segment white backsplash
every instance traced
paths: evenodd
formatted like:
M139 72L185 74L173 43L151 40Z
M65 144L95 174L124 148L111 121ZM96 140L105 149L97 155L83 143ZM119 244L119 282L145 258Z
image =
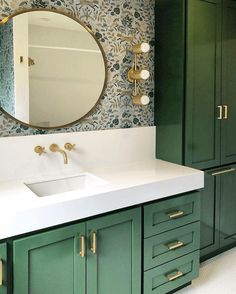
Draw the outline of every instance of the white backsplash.
M124 163L130 163L140 161L150 160L155 158L155 127L139 127L141 128L119 129L100 131L80 132L56 134L14 137L0 138L0 153L1 158L0 181L15 180L26 180L39 179L47 177L65 176L69 176L75 173L86 172L91 171L96 168L116 167ZM64 149L64 144L68 142L76 144L76 150L71 152L67 151L69 161L68 166L64 164L62 155L58 153L52 153L49 149L50 144L55 143ZM38 145L45 147L47 153L40 156L34 152L34 147Z

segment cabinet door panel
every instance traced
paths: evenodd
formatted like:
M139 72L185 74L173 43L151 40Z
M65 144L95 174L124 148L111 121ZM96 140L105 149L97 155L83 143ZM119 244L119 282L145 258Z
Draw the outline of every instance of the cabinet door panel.
M236 171L231 172L227 173L221 175L221 188L220 211L220 246L223 247L231 244L236 242L236 186ZM236 169L236 165L232 166L228 166L225 170Z
M220 44L221 36L220 22L221 16L221 1L213 1L189 0L188 12L187 35L187 45L186 92L186 131L185 154L185 164L191 166L204 169L215 166L220 163L220 122L217 118L217 106L220 105L221 48Z
M200 228L201 236L201 258L203 259L214 252L219 248L219 211L220 189L220 178L218 177L212 176L213 170L205 172L205 177L204 181L205 183L204 188L201 192L201 230Z
M236 138L235 134L236 126L236 60L235 56L236 48L236 5L235 1L229 1L225 0L223 8L223 17L222 50L222 104L228 106L228 119L222 120L222 159L222 164L224 164L236 162Z
M76 225L28 237L14 241L13 253L14 267L14 294L50 294L54 293L61 294L85 294L85 258L80 257L79 252L79 238L80 234L85 234L85 224L80 225Z
M94 255L90 250L87 260L87 294L141 294L141 212L139 208L125 212L123 212L89 221L87 225L88 234L91 235L91 233L96 232L97 240L97 251Z
M0 294L7 294L7 247L5 243L4 244L0 244L0 263L1 269L0 267L1 274L0 272L1 277L0 286Z

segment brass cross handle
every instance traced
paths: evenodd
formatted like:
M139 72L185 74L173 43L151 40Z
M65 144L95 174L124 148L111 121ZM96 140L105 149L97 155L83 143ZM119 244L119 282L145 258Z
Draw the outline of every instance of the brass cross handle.
M66 143L64 146L65 149L69 151L76 150L75 145L76 147L76 144Z
M45 148L45 147L40 146L36 146L34 149L35 153L36 153L40 156L45 153L46 153Z

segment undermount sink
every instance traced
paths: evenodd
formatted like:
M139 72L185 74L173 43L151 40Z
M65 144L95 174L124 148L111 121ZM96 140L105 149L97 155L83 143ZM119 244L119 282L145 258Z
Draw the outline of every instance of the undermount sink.
M44 181L35 183L25 184L31 191L37 195L37 196L42 197L68 192L70 191L81 190L95 187L107 183L102 179L100 178L88 173L84 173L77 176L70 177L66 178L52 180L48 181Z

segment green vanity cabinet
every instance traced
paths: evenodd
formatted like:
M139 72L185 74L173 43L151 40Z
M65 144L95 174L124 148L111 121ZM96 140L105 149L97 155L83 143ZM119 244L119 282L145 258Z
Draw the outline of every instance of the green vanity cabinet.
M222 103L228 112L227 116L228 118L222 124L222 141L221 148L222 164L228 164L236 162L236 138L235 134L236 118L236 62L235 54L236 48L236 2L232 0L224 0L223 13L222 43Z
M199 268L200 231L200 196L199 192L194 192L181 195L171 199L167 199L149 204L144 206L144 249L143 272L144 277L143 290L143 294L166 294L189 283L198 276Z
M220 171L229 168L228 165L236 163L236 138L235 134L236 118L236 60L235 56L236 48L236 1L230 0L158 0L156 4L156 39L158 40L156 48L156 88L155 119L157 127L157 148L156 153L158 158L200 169L205 170L205 189L202 193L201 204L201 256L202 260L213 255L234 244L236 228L234 205L235 201L233 180L234 174L211 176L215 169Z
M62 294L85 294L85 258L80 257L80 237L85 235L85 224L79 224L38 234L14 241L13 246L14 289L14 294L49 294L53 293Z
M54 293L61 294L110 294L111 292L115 294L141 294L141 208L136 208L102 217L97 218L80 224L68 226L61 229L57 229L13 241L14 276L14 294L50 294Z
M141 208L137 208L132 210L110 215L92 220L87 222L87 233L89 237L89 247L93 249L93 241L97 245L94 253L90 251L87 258L87 294L141 294Z
M155 118L157 126L157 154L158 158L201 169L207 169L236 162L236 138L235 134L236 116L236 63L235 59L236 43L236 2L231 0L160 0L156 2L157 20L156 37L158 41L156 48L157 61L156 66L157 78L156 83L157 87L156 96L156 113Z
M236 165L231 165L213 169L212 169L205 172L205 188L201 193L201 259L204 260L212 256L230 246L236 245L236 213L235 215L236 207Z
M7 294L7 244L5 243L1 244L0 245L0 294Z

